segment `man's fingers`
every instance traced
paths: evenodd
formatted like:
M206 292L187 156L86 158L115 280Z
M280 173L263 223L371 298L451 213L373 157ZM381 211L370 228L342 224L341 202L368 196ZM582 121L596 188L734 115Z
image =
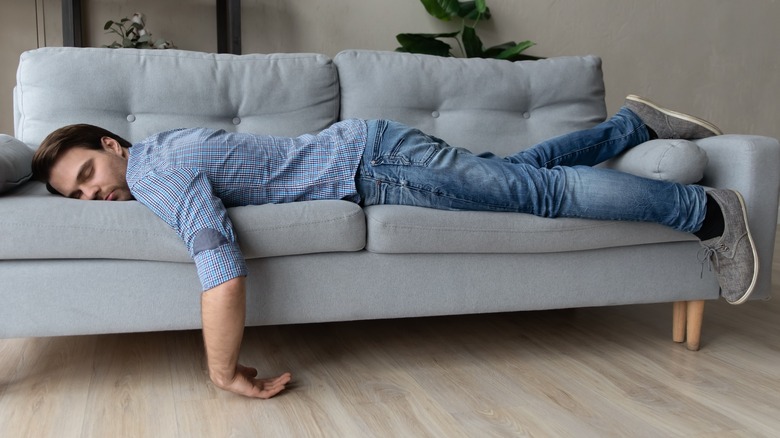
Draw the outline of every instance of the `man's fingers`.
M288 383L291 379L291 373L287 372L278 377L272 378L262 379L258 379L262 384L267 385L273 385L279 383L284 384Z
M290 382L291 378L291 373L285 373L278 377L267 379L256 379L255 383L257 388L260 389L258 396L265 399L273 397L285 389L286 384Z
M291 373L285 373L280 376L274 378L260 379L247 378L246 375L242 373L244 380L248 385L239 390L233 391L242 395L255 398L268 399L278 394L284 390L286 386L291 380Z
M257 374L257 369L238 364L236 368L236 374L231 383L220 387L223 389L241 395L254 398L268 399L276 395L285 389L285 385L290 382L292 377L290 373L285 373L277 377L272 378L258 379L254 378Z

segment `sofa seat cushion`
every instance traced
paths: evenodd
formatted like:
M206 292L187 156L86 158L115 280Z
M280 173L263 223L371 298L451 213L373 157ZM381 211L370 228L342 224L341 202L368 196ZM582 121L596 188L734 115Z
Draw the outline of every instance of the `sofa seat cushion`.
M68 199L48 194L41 183L33 182L0 198L0 259L122 259L179 262L192 262L183 244L176 233L140 203L133 201L123 202L83 201ZM228 210L246 259L315 253L361 250L365 244L365 219L362 209L356 204L344 201L311 201L290 204L237 207Z
M660 225L643 223L560 218L552 219L517 213L449 211L403 206L378 205L365 208L368 234L367 250L378 253L549 253L658 243L697 240L693 235L676 231Z

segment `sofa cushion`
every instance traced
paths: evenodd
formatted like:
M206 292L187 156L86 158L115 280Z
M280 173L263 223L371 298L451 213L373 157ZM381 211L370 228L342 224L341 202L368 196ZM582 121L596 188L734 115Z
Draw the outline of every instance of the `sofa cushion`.
M33 152L28 146L13 137L4 134L0 134L0 194L17 187L27 181L31 176L31 163Z
M708 163L706 152L693 142L685 140L659 140L650 141L637 146L603 164L605 167L652 179L676 182L683 184L694 184L703 178L705 169Z
M386 118L408 124L445 140L453 146L466 148L476 152L488 151L501 155L510 155L556 135L591 127L605 120L606 110L600 58L594 56L553 58L537 61L508 62L503 60L449 58L405 53L350 50L339 53L333 60L339 72L341 88L341 118Z
M367 250L378 253L549 253L648 244L653 243L697 240L693 235L676 231L660 225L643 223L560 218L556 219L542 218L527 214L511 213L448 211L405 206L377 205L365 208L368 234Z
M15 91L15 136L29 145L38 145L47 134L59 127L75 123L89 123L103 127L132 142L139 141L154 133L175 128L208 127L230 131L292 136L321 130L337 121L339 106L339 89L337 72L329 57L317 54L250 54L246 55L214 54L176 50L156 50L49 47L26 52L21 55Z
M32 182L4 197L0 203L0 227L3 231L3 237L0 241L0 259L89 259L93 258L192 262L178 235L147 208L135 201L120 202L86 201L74 200L48 194L42 183ZM365 219L361 208L356 204L344 201L311 201L290 204L237 207L228 210L246 259L326 252L361 250L365 244Z

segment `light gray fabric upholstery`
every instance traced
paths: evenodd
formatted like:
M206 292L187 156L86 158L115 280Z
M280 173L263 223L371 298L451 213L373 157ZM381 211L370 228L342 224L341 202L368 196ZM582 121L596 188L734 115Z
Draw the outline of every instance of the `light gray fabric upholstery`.
M247 326L512 311L662 302L717 298L717 286L711 272L705 270L701 279L696 255L699 245L694 242L675 243L549 254L378 254L366 252L328 253L248 260L250 274L247 280ZM200 328L200 303L199 284L194 265L185 263L97 260L19 260L0 262L0 278L16 288L17 293L8 293L5 287L0 288L4 302L0 309L0 337L42 336L193 329Z
M716 188L730 188L738 190L747 201L749 225L758 251L760 266L758 283L750 299L768 298L771 292L772 264L778 215L778 194L780 190L780 143L777 139L752 135L724 135L695 141L708 154L708 164L701 184Z
M341 80L341 118L386 118L409 124L447 141L450 145L478 152L490 151L499 155L509 155L546 139L575 130L588 128L605 120L606 112L600 59L594 56L553 58L540 61L508 62L499 60L446 58L404 53L365 51L344 51L334 58Z
M30 179L31 175L31 162L33 154L33 150L23 143L11 136L0 134L0 194L20 186Z
M635 147L615 158L606 162L605 167L640 176L645 178L676 182L683 184L691 184L699 182L703 177L707 164L707 154L693 142L685 140L653 140Z
M377 205L365 208L368 233L367 250L380 253L512 253L524 254L576 251L664 242L697 241L694 236L654 224L560 218L556 219L547 219L525 214L509 213L444 211L404 206Z
M135 201L122 202L80 201L47 194L43 184L36 182L6 196L0 204L0 224L4 237L0 241L0 260L27 259L107 259L144 260L193 263L177 234L147 208ZM239 207L227 209L246 258L270 257L318 252L357 251L365 246L365 221L363 212L358 205L344 201L311 201L290 204Z
M76 122L95 123L135 141L155 131L192 125L284 135L318 131L341 117L381 117L407 122L459 146L506 155L553 135L591 126L606 118L599 58L573 57L518 63L438 58L387 52L346 51L332 61L323 55L216 55L191 52L58 48L30 50L21 57L14 103L16 137L32 146L57 127ZM409 207L375 206L364 210L340 200L275 206L243 207L229 210L249 266L248 325L275 324L594 306L718 298L715 277L697 261L698 242L691 237L650 225L551 219L495 213L439 212ZM75 202L47 194L41 183L28 183L0 198L0 337L39 336L199 328L200 288L195 269L177 236L138 203ZM765 297L771 289L771 268L780 186L780 146L775 139L753 136L725 136L695 142L709 157L702 182L713 187L736 188L745 196L762 264L756 298ZM658 164L659 155L653 155L647 163Z
M139 141L152 134L174 128L209 127L231 131L288 135L295 135L322 130L337 120L339 107L338 75L329 58L315 54L236 55L199 53L191 51L84 48L43 48L22 53L18 70L15 94L17 111L16 136L25 143L38 145L48 133L61 126L76 123L88 123L100 126L132 142Z

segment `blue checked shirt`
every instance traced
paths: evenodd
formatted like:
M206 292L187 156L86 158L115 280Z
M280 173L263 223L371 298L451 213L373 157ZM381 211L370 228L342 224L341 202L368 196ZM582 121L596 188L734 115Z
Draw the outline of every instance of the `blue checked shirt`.
M341 199L360 202L355 186L355 174L366 145L367 128L364 121L348 120L335 124L316 135L305 135L295 138L273 137L200 128L174 130L157 134L131 146L127 172L128 185L135 199L144 204L173 228L183 240L195 262L203 289L207 290L233 278L247 275L247 269L225 207L327 199Z

